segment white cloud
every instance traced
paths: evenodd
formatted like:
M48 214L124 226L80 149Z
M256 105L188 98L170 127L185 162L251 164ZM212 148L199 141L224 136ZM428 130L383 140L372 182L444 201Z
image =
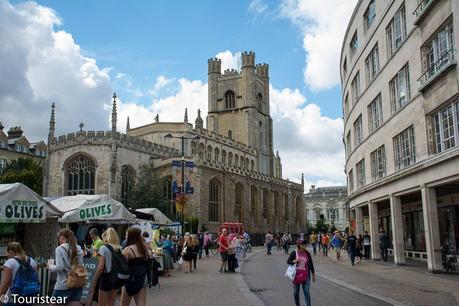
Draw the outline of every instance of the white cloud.
M0 50L0 98L1 120L6 127L21 125L26 136L32 141L40 140L47 134L51 102L56 102L56 121L57 134L78 130L78 124L83 121L86 129L105 129L109 126L106 120L108 111L104 104L109 104L112 91L108 71L100 69L94 59L83 56L79 47L75 42L71 34L64 31L56 31L54 28L60 25L61 21L56 12L49 8L30 2L12 5L7 0L0 0L0 39L2 46Z
M357 0L284 0L280 7L280 15L289 19L300 28L303 34L303 47L306 52L306 65L304 71L305 83L314 90L326 90L340 84L339 71L339 64L342 41L350 18L357 1Z
M226 51L220 52L214 57L221 59L222 63L222 72L226 70L227 69L239 69L240 67L241 52L238 52L234 54L231 51L227 50Z
M261 14L265 12L268 8L268 5L262 0L254 0L250 2L248 9L249 12L256 14Z

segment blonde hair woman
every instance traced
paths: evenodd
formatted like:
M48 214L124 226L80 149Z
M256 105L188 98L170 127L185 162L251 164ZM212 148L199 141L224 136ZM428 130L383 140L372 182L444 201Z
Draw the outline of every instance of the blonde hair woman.
M192 239L190 233L187 232L185 235L185 241L183 246L182 255L181 253L183 260L187 263L188 269L188 271L187 272L185 268L185 273L192 272L192 263L193 257L192 250L193 246Z
M191 239L192 249L193 270L193 271L196 270L197 259L199 251L199 241L197 237L197 235L193 234Z
M119 252L119 255L121 255L121 249L119 240L117 232L112 228L108 228L102 235L102 239L105 245L100 248L98 254L100 255L99 262L95 275L95 277L91 287L91 291L93 292L98 281L100 276L100 283L98 297L98 305L103 306L114 306L117 292L121 285L114 284L110 282L109 278L109 274L111 270L112 266L112 252Z

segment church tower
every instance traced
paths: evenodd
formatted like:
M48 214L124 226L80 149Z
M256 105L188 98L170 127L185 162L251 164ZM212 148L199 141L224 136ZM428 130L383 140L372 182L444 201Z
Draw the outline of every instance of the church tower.
M274 175L274 163L272 121L269 104L269 66L265 64L255 64L255 52L242 52L241 57L241 70L229 69L221 73L221 60L214 58L208 60L208 104L207 129L257 149L259 154L258 167L259 172L269 175Z

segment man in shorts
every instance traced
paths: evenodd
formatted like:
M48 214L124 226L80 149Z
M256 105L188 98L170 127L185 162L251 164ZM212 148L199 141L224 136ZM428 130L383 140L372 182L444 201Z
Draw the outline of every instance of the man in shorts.
M222 259L220 271L218 272L228 272L227 265L228 267L228 253L229 243L228 238L227 229L224 228L218 240L219 249L219 253L220 253Z

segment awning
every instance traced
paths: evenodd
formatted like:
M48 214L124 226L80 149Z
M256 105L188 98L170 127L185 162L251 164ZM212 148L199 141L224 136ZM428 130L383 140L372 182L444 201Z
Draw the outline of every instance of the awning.
M0 222L29 223L43 223L48 218L56 218L61 216L62 214L59 210L22 183L14 183L12 184L0 184Z
M58 221L62 223L71 223L84 221L91 222L129 223L135 223L135 215L131 214L124 206L123 204L111 198L105 194L100 195L79 195L62 197L51 201L54 206L65 214Z
M142 208L140 209L136 209L136 211L143 213L149 214L154 216L154 222L152 223L157 223L163 225L170 225L172 222L167 216L158 209L156 208Z

